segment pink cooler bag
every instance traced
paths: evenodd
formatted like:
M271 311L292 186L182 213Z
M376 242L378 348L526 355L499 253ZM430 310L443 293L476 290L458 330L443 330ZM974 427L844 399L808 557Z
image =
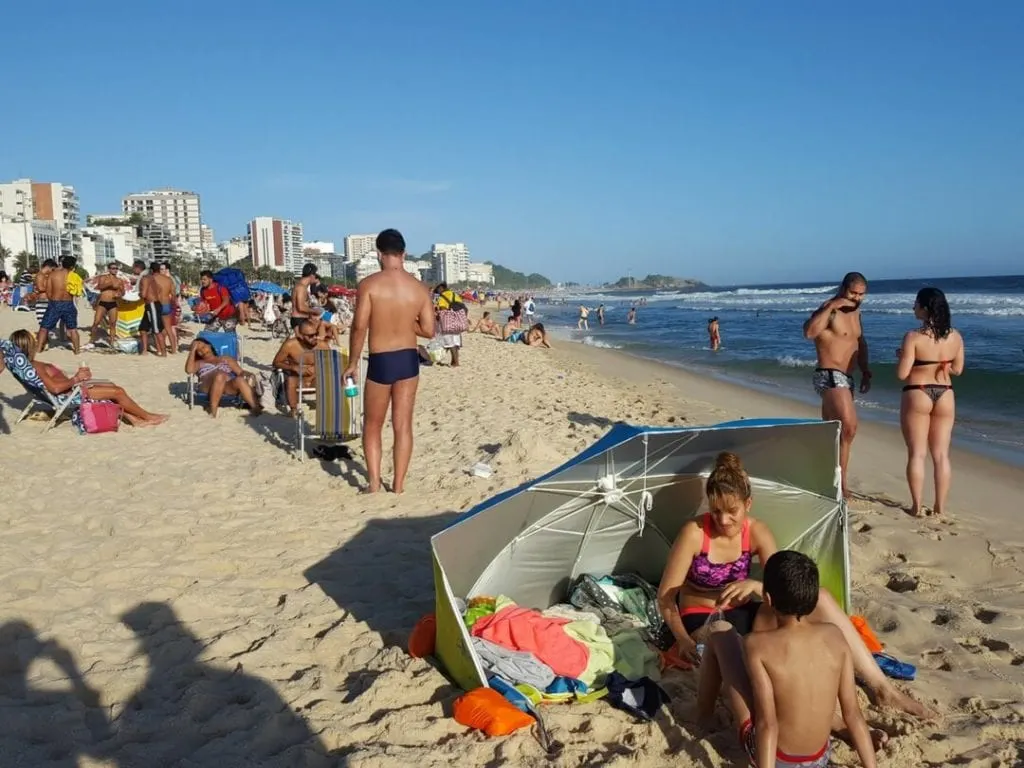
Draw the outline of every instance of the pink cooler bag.
M121 419L121 407L114 402L84 400L80 407L80 414L85 432L89 434L93 434L118 431Z

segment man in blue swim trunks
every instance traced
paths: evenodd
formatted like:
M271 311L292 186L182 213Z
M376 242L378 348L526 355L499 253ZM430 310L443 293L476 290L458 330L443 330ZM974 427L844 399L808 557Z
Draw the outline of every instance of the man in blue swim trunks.
M48 334L54 331L59 323L63 323L72 342L75 355L80 353L80 339L77 327L77 310L73 297L68 289L68 275L74 269L76 261L75 257L62 257L59 267L52 269L47 277L46 292L49 303L41 320L37 341L39 352L45 350Z
M412 420L419 375L419 355L417 349L417 337L430 338L434 336L434 310L428 288L405 270L403 264L406 246L403 236L397 230L389 229L378 234L376 245L381 271L366 278L358 284L354 319L351 327L349 365L342 376L356 378L367 332L370 338L366 383L364 393L364 415L363 444L368 476L367 493L377 492L381 485L382 429L390 404L394 436L394 493L402 493L413 447Z

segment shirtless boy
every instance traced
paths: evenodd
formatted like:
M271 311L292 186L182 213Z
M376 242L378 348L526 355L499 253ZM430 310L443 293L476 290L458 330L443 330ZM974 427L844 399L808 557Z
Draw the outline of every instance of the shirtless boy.
M52 269L46 277L45 290L49 303L41 322L37 341L39 353L45 349L48 333L56 329L58 323L62 323L72 341L74 354L80 354L80 339L77 327L77 309L74 302L74 298L68 291L67 284L69 272L74 269L76 261L75 257L62 257L59 267Z
M107 265L107 273L97 277L95 287L99 292L99 297L96 304L94 318L90 333L91 338L95 338L100 328L106 319L108 340L113 341L116 337L116 333L118 306L118 299L124 294L124 284L118 276L118 266L114 263Z
M403 268L406 245L403 237L397 230L389 229L381 232L375 241L382 270L366 278L358 284L354 319L350 332L350 361L343 375L356 377L367 333L369 337L369 353L364 399L365 414L363 445L367 466L369 493L378 492L381 484L382 429L390 404L394 437L394 493L402 493L413 447L412 420L419 375L419 355L417 349L417 337L432 338L434 334L434 311L430 291Z
M299 396L298 386L300 370L304 380L312 383L315 379L315 370L312 352L318 345L317 327L312 321L306 320L297 327L295 333L283 342L272 363L273 368L281 370L285 373L285 392L290 411L290 415L294 416L297 412Z
M843 496L849 498L848 465L852 445L857 429L857 418L854 402L854 365L858 366L861 372L860 393L865 394L870 390L872 374L868 362L868 347L862 331L860 307L867 292L867 281L861 273L851 272L844 277L836 296L822 304L803 325L804 337L815 342L817 357L817 365L813 378L813 387L822 400L822 419L841 421L840 463Z
M701 684L698 693L698 714L707 721L713 713L718 694L717 675L705 674L704 665L715 665L720 669L724 695L738 725L740 741L753 765L763 768L826 768L829 764L832 731L849 740L866 768L876 768L875 746L857 700L852 658L845 638L835 624L803 621L815 608L820 590L817 565L804 554L783 549L770 557L765 565L763 579L764 601L774 612L777 628L749 634L743 642L729 623L720 620L711 626L702 665ZM841 719L834 709L838 698Z

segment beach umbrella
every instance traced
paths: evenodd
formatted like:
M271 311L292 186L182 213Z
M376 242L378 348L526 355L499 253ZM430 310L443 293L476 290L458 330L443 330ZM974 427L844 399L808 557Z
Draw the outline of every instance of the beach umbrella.
M792 419L763 419L689 428L659 428L618 424L589 448L550 473L481 503L431 539L436 598L436 655L452 678L467 690L487 683L456 602L479 596L505 595L524 607L543 609L565 600L567 588L581 575L636 573L652 584L658 584L672 543L685 522L705 512L704 484L719 452L736 452L751 477L754 497L753 514L771 529L780 549L794 549L810 555L818 564L822 584L847 612L850 607L849 552L847 510L841 494L839 464L839 423Z
M267 281L259 281L249 284L250 289L253 291L261 292L273 295L281 295L286 292L284 288L277 284Z
M355 296L357 292L356 290L340 285L332 285L328 287L328 295L334 297L341 296L348 297Z

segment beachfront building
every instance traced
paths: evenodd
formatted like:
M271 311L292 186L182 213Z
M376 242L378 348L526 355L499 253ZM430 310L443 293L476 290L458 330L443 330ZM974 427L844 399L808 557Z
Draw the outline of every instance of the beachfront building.
M365 256L355 263L355 275L356 283L375 273L380 271L381 267L378 259L374 256Z
M129 194L122 199L123 216L138 213L156 227L169 233L171 243L170 254L175 252L195 258L201 256L203 248L203 237L200 214L200 196L193 192L167 188Z
M493 265L487 263L471 263L467 264L466 282L474 284L481 284L494 285Z
M276 271L289 272L296 275L301 274L303 263L303 229L301 223L270 217L255 217L247 226L248 255L252 262L254 268L268 267Z
M345 237L344 244L344 253L346 261L353 264L357 263L366 256L374 255L376 250L376 235L372 234L353 234Z
M37 182L30 179L19 179L6 183L0 183L0 216L15 220L52 222L60 234L61 242L61 255L81 258L80 205L74 187L59 183Z
M310 242L304 242L302 245L303 252L313 252L327 255L331 255L335 254L335 243L331 241L314 241Z
M469 250L464 243L447 244L443 243L434 243L431 249L431 254L434 270L435 281L451 284L466 282L468 274L469 256Z
M248 237L235 237L219 244L218 249L225 263L229 265L234 264L241 260L247 260L250 258Z
M12 257L24 251L34 256L36 265L49 258L56 260L62 256L62 240L61 233L55 222L11 217L0 215L0 245L9 250ZM9 263L7 267L14 268Z
M112 260L130 266L137 258L149 263L154 257L153 248L148 239L142 237L140 233L145 227L138 227L128 224L111 224L90 224L82 229L83 237L83 266L91 258L94 264L101 269ZM88 221L115 221L110 219L99 219L89 216Z

